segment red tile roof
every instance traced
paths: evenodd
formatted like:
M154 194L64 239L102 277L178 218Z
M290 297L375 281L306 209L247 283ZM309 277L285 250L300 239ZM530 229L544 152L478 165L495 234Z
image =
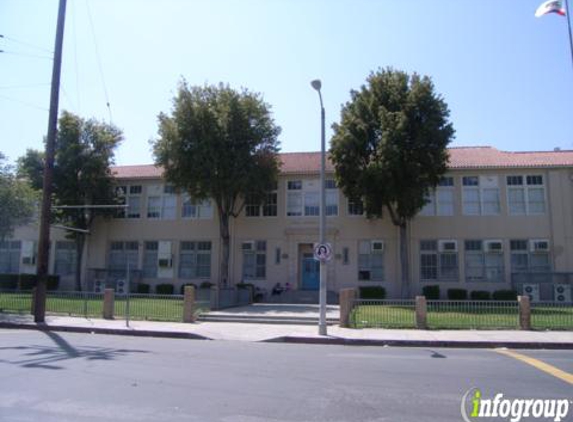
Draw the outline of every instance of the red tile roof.
M573 151L508 152L498 150L492 147L457 147L449 149L450 158L449 169L486 169L509 168L537 168L560 167L573 167ZM320 169L320 152L300 152L298 153L280 153L282 174L317 174ZM161 177L162 169L153 165L135 165L133 166L116 166L111 169L117 179L153 179ZM331 173L334 169L331 162L327 159L326 166L326 171Z

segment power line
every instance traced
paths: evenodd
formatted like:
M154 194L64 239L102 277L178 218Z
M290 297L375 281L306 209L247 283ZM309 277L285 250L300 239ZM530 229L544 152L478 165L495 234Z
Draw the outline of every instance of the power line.
M17 85L5 86L0 86L0 90L7 89L15 89L28 88L44 86L48 86L51 84L49 83L36 83L32 84Z
M0 50L0 53L7 54L15 55L25 57L41 59L53 60L53 57L45 56L41 56L32 54L22 53L10 51Z
M1 34L0 33L0 38L2 38L11 42L32 48L41 51L46 52L53 55L53 51L46 48L42 47L26 42L17 39Z
M103 87L105 97L106 101L106 105L109 113L110 123L113 121L109 99L101 62L98 45L95 33L95 30L92 17L91 12L89 5L89 0L86 0L86 6L89 20L95 49L97 62L98 62L98 66Z
M0 98L19 103L26 106L44 111L49 111L47 108L39 106L23 101L7 96L3 95L0 94Z

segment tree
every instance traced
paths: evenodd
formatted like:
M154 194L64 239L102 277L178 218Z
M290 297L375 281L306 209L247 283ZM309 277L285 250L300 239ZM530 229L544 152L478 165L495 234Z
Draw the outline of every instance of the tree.
M55 155L53 183L53 206L88 206L117 204L117 200L114 180L109 167L114 163L114 151L122 139L122 132L114 126L92 119L86 120L64 110L59 120ZM54 220L66 227L77 230L68 230L67 238L74 240L77 254L75 273L76 289L81 290L81 271L83 252L86 236L85 232L89 231L96 216L109 216L113 214L113 209L97 209L86 207L87 208L59 209L53 214ZM41 189L44 164L42 152L28 150L26 154L18 160L18 173L26 176L36 189Z
M453 125L448 121L449 111L444 99L434 92L434 86L430 78L386 68L371 73L359 91L351 91L351 100L342 107L340 124L333 124L334 133L330 151L338 184L348 197L362 198L368 218L382 218L382 208L386 208L393 224L399 228L402 289L402 297L410 297L410 281L407 231L408 223L424 207L428 195L437 185L447 169L448 156L447 147L454 135Z
M269 105L264 102L259 94L252 93L244 89L238 92L225 85L196 87L190 87L182 80L173 101L173 108L170 115L160 113L159 118L159 137L154 143L153 148L156 165L163 167L166 180L180 190L199 200L212 198L217 207L222 248L220 267L220 286L227 285L229 274L230 236L229 229L230 219L238 216L245 204L246 194L252 200L262 202L265 193L271 190L278 177L278 136L281 130L272 119Z
M12 235L14 229L19 226L24 225L31 221L35 211L35 207L38 197L32 188L24 181L19 179L13 174L12 167L6 164L6 157L0 151L0 242Z

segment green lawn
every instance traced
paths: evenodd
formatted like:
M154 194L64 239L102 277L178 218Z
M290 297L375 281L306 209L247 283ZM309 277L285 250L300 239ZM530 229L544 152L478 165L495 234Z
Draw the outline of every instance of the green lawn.
M183 299L179 297L146 298L141 296L130 298L130 318L134 320L151 320L180 322L183 318ZM66 295L58 295L54 293L49 293L46 302L46 314L101 318L103 314L103 296L90 295L86 299L79 297L73 297ZM0 292L0 312L25 314L30 313L32 297L31 293ZM126 298L116 297L114 303L114 315L116 319L124 319L126 312Z
M479 304L445 303L428 304L427 323L429 329L519 329L518 309L517 304L507 304L499 305L489 302ZM414 306L380 305L359 305L353 309L350 318L352 326L356 328L415 328L415 313ZM573 307L534 307L532 311L532 325L533 329L573 330Z

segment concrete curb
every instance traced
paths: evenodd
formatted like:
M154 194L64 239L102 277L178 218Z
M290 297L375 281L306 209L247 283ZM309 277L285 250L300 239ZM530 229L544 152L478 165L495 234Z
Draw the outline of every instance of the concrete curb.
M526 342L504 341L467 341L445 340L392 340L364 339L352 339L336 337L327 337L323 338L315 337L307 337L285 336L267 340L263 342L276 343L305 344L328 345L363 346L382 346L405 347L428 347L451 348L485 348L492 349L499 348L522 349L573 350L573 343L559 342Z
M176 331L165 331L134 329L124 328L126 329L93 327L82 327L64 326L41 324L23 324L0 322L0 328L13 329L18 329L44 331L64 332L93 334L120 335L140 337L170 338L177 339L208 340L213 339L193 333Z

